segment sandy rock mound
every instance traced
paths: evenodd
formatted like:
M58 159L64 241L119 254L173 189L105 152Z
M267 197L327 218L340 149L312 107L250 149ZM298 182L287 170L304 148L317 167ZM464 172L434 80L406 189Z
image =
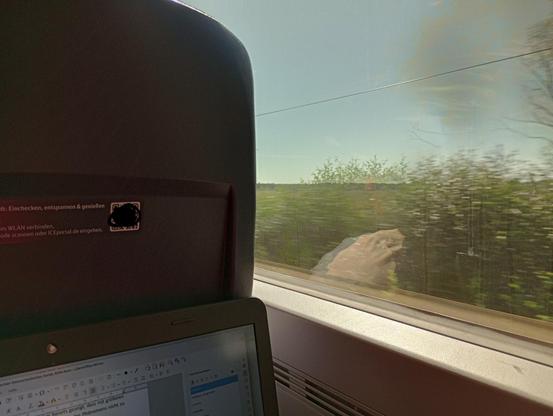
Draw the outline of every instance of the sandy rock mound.
M402 248L405 236L397 229L391 230L382 230L346 239L332 251L324 255L312 271L316 274L323 276L335 276L355 281L355 282L384 287L388 286L390 273L395 270L396 265L392 255Z

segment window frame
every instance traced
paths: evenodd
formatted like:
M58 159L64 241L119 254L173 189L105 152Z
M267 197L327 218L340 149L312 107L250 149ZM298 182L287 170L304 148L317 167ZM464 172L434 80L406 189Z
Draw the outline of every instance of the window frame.
M265 302L268 307L272 348L274 357L384 414L421 414L429 415L456 414L473 414L488 408L487 414L514 415L523 410L535 415L550 415L553 410L553 396L549 388L553 383L553 368L491 349L415 327L348 306L340 304L297 290L281 287L283 283L255 274L253 295ZM421 396L421 390L428 393ZM404 409L398 413L398 407Z
M307 280L311 275L295 270L272 266L256 261L253 279L354 309L372 314L461 341L504 353L553 368L553 343L519 334L506 326L510 322L516 322L519 328L529 325L542 331L547 336L553 338L553 331L547 332L552 324L527 318L425 295L413 293L413 297L426 299L427 307L423 309L413 303L393 301L389 298L360 294L334 286L327 285L315 280ZM449 307L449 311L457 311L457 316L446 315L432 309L432 302ZM473 316L481 318L479 323L475 318L470 323L463 319L460 312L473 311ZM402 301L409 301L409 295L402 295ZM375 290L375 293L388 293Z

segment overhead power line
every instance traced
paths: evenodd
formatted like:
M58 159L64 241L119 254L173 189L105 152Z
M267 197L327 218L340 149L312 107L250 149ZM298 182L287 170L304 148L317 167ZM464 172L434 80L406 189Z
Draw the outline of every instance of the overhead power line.
M255 117L263 117L275 114L299 109L326 103L345 99L356 96L362 95L386 89L404 85L422 81L451 74L484 66L496 63L507 61L540 53L551 50L551 48L545 48L535 51L529 52L476 64L451 70L430 75L411 79L390 84L366 90L363 90L352 93L306 103L283 108L256 114Z

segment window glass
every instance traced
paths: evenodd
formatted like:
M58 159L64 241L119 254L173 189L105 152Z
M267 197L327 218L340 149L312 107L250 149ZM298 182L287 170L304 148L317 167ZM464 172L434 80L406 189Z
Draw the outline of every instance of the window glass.
M553 321L553 59L553 3L548 0L433 0L357 1L339 2L324 0L189 0L190 4L218 19L241 39L251 55L255 84L257 151L257 203L256 260L259 267L287 271L294 276L364 294L392 293L406 297L422 295L515 315L544 323Z

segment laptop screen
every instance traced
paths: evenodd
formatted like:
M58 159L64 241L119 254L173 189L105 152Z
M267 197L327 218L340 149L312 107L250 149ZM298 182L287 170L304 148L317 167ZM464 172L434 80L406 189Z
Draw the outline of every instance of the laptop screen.
M262 400L256 348L254 326L249 325L147 347L121 352L86 360L0 378L0 416L171 416L262 415Z

